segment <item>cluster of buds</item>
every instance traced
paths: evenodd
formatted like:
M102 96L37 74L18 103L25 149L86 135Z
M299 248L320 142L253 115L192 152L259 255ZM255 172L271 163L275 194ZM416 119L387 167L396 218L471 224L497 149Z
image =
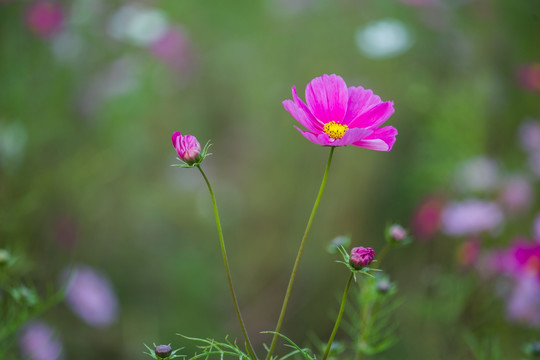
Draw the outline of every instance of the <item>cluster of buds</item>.
M173 166L187 167L191 167L198 166L207 156L212 155L207 151L211 145L208 141L205 146L201 150L201 146L196 137L191 135L183 135L179 132L174 132L172 136L172 143L178 155L178 159L182 162L182 164Z

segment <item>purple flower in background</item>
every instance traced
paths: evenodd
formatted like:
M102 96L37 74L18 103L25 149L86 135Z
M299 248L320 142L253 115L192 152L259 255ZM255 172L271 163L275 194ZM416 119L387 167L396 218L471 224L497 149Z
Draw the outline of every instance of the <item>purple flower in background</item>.
M41 38L49 38L58 33L63 25L65 16L62 8L59 3L45 0L39 0L31 4L27 10L25 17L26 23L29 29Z
M445 207L441 215L442 228L442 232L451 236L459 236L471 234L477 234L486 231L493 230L503 223L503 214L500 208L495 203L472 199L460 202L451 202Z
M307 105L297 95L294 85L292 91L293 100L283 100L283 106L307 131L294 126L305 138L314 143L325 146L342 146L351 145L379 151L390 151L396 140L397 130L391 126L380 127L394 113L393 102L384 102L371 90L360 87L348 87L340 76L334 74L330 75L325 74L312 80L306 87L305 94Z
M533 227L534 237L537 242L540 242L540 214L538 214L535 218Z
M518 137L521 144L522 148L528 152L540 152L540 121L529 119L520 125L518 132Z
M540 281L532 275L524 275L518 279L508 300L507 305L507 316L512 321L526 324L537 327L540 327Z
M20 349L23 355L30 360L57 360L62 358L62 345L53 331L46 323L39 321L35 321L29 323L22 328L19 339L19 343Z
M511 212L520 212L526 210L530 207L534 194L532 186L526 178L522 176L514 176L505 180L501 189L500 198L501 203Z
M355 269L359 270L371 264L375 255L373 248L356 247L351 250L351 252L349 260L349 264Z
M68 282L66 289L66 301L71 310L83 320L90 325L100 327L109 325L116 320L118 311L118 304L117 299L111 284L107 278L92 268L82 265L74 267L73 272L65 271Z
M528 163L530 169L536 177L540 178L540 151L529 154L529 162Z

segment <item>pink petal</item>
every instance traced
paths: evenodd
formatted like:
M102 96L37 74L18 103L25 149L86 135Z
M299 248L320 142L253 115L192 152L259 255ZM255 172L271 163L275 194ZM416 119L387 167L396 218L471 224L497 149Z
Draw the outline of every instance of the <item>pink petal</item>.
M357 116L349 125L350 128L356 127L365 128L376 128L382 124L394 113L393 102L389 101L390 102L385 102L375 105L365 112Z
M305 138L314 143L320 145L327 146L332 144L328 135L325 133L316 134L309 131L306 131L302 130L296 126L295 127Z
M338 139L331 143L331 146L343 146L350 145L359 141L365 138L374 131L367 129L355 128L347 130L342 138Z
M172 140L173 146L177 147L176 146L177 140L175 140L179 137L181 137L181 133L177 131L178 132L174 132L172 136Z
M366 112L369 108L382 102L379 96L373 94L373 91L369 89L365 89L360 86L358 87L349 87L348 92L348 105L346 114L343 121L344 124L348 124L361 113Z
M296 105L304 112L315 128L319 129L319 131L322 131L324 127L324 122L323 122L319 120L314 116L309 108L297 95L296 87L294 86L293 85L292 91L293 99Z
M353 145L373 150L382 151L390 151L395 143L397 134L398 134L397 129L391 126L388 126L376 129L373 133L367 136L363 139L357 142L353 143Z
M332 121L341 123L347 110L348 98L348 90L344 81L341 77L334 74L330 75L325 75L315 78L306 86L306 101L314 116L318 119L325 123Z
M311 113L307 107L302 103L304 105L304 109L296 103L291 100L286 100L282 102L284 107L293 117L295 119L306 128L311 131L315 132L319 132L323 129L323 125L316 121ZM299 98L296 95L296 90L293 86L293 97ZM298 99L300 102L302 100Z

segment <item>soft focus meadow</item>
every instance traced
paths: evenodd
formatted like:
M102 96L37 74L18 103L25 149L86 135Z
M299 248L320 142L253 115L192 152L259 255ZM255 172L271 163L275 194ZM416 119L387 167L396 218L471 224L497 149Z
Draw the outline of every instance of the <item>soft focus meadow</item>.
M398 129L397 141L390 152L368 150L353 146L337 147L328 180L299 268L281 333L318 354L331 333L348 273L329 245L349 235L352 246L373 247L376 259L385 245L385 228L394 223L403 225L413 236L410 245L390 250L380 265L388 277L382 285L396 292L396 308L391 317L392 347L367 359L528 359L524 346L540 339L540 2L534 0L302 0L216 1L0 0L0 358L40 360L146 359L144 344L169 344L191 355L196 345L177 335L242 341L225 278L208 189L197 170L170 167L178 161L170 140L173 131L196 135L203 145L209 139L213 144L203 166L214 187L238 300L254 346L261 355L273 336L260 332L274 329L294 258L326 164L328 149L306 140L293 126L298 124L282 106L295 85L301 99L310 80L323 74L339 74L351 86L362 86L394 104L395 112L386 124ZM349 311L335 343L349 342L347 329L362 327L362 318Z

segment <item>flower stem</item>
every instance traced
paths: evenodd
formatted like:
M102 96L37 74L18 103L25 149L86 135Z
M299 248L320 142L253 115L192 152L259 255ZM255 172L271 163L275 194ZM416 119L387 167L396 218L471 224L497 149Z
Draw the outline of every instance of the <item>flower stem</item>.
M211 197L214 211L221 249L223 259L226 271L227 278L235 309L237 316L246 344L249 353L253 360L258 359L254 351L251 343L244 323L241 314L236 296L233 285L224 241L222 230L220 222L218 210L215 198L212 188L208 179L199 164L197 167L200 171L207 184Z
M286 311L288 302L299 263L305 244L309 232L316 212L325 186L333 154L335 147L331 147L330 153L320 188L304 233L290 277L288 285L275 331L270 348L266 357L266 360L270 360L276 345L278 334L281 328Z
M354 276L355 275L352 271L349 277L343 294L342 300L337 319L336 320L333 330L329 339L326 349L322 358L322 360L326 360L327 357L329 353L334 339L340 324L345 307L346 302L348 293L349 291L350 285Z

